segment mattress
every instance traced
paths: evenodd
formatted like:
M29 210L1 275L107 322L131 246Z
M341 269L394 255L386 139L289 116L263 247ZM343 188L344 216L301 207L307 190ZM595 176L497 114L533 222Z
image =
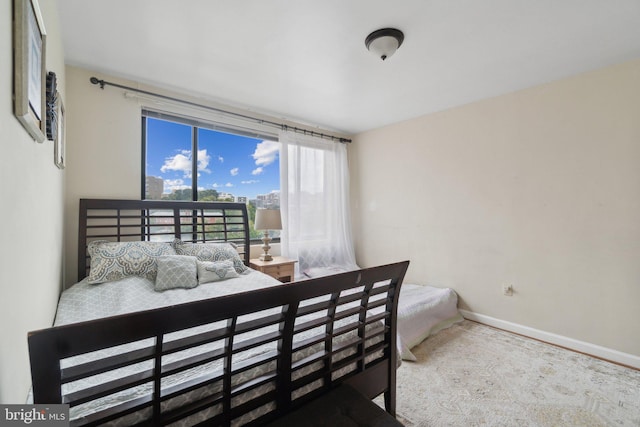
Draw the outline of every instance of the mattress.
M464 319L457 309L457 295L453 289L405 283L401 288L397 316L398 332L397 343L399 360L415 361L416 359L410 349L419 344L431 335ZM347 271L347 270L337 266L310 268L304 270L304 278L322 277Z
M454 324L463 320L457 308L457 295L453 289L419 285L415 284L402 284L398 305L397 322L397 329L398 335L397 344L400 355L403 360L416 361L415 357L410 349L419 344L431 335Z
M154 291L154 283L142 277L132 276L120 280L99 284L89 284L86 278L63 292L60 298L54 326L85 321L138 311L163 307L268 287L282 285L282 283L272 277L250 269L247 275L243 273L240 277L217 282L206 283L191 289L172 289L161 292Z

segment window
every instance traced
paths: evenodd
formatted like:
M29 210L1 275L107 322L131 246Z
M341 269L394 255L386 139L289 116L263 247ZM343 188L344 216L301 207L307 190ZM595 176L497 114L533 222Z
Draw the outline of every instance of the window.
M220 125L144 110L142 120L143 173L142 194L143 199L168 200L191 200L240 202L248 205L251 239L261 238L261 233L253 229L256 208L280 208L280 175L279 156L280 144L275 136L226 128ZM277 237L277 232L271 232Z

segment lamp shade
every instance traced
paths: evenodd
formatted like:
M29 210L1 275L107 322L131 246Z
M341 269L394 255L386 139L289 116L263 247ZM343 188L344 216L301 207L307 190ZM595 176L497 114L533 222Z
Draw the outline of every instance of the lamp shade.
M281 230L282 228L281 217L279 209L257 209L255 219L255 230Z

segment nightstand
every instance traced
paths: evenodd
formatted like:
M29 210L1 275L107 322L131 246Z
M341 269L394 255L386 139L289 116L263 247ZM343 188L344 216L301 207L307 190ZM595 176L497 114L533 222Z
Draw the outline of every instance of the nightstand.
M274 256L272 261L262 261L259 259L250 259L250 267L256 270L273 277L284 283L294 281L294 264L298 261L279 256Z

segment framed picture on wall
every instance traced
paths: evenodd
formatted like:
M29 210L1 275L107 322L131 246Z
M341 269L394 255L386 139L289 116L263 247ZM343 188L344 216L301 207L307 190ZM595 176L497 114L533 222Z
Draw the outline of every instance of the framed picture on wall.
M56 123L57 129L54 142L54 161L57 167L64 170L65 164L65 108L61 97L59 93L57 93L56 105L57 107L57 119Z
M45 93L46 85L45 55L46 51L46 33L37 0L13 0L14 8L14 113L23 126L35 141L41 142L45 141L46 117L46 97Z

